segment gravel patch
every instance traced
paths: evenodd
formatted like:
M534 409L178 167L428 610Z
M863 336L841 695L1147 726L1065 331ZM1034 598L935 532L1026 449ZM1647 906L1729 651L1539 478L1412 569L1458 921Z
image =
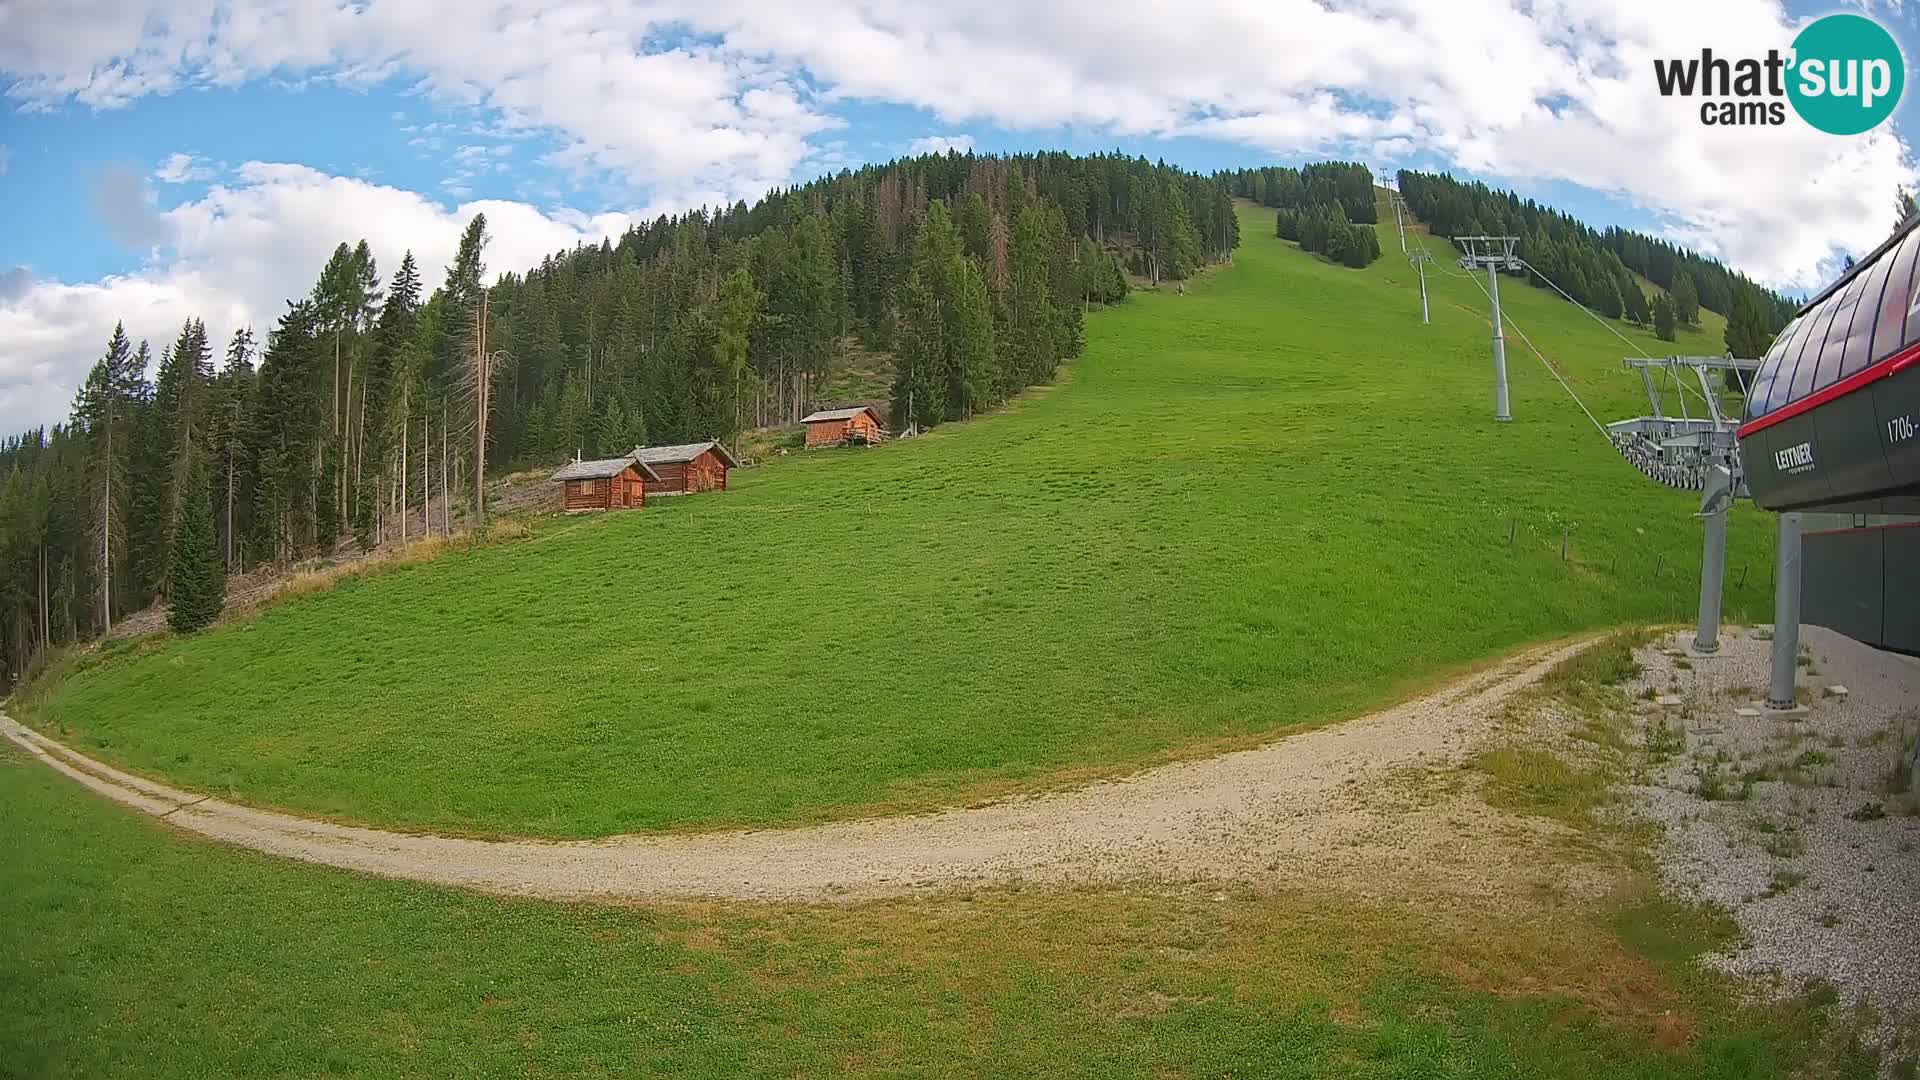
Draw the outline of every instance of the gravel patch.
M1726 972L1759 980L1781 993L1798 992L1815 983L1831 984L1845 1007L1867 1006L1877 1016L1876 1042L1895 1055L1920 1052L1920 801L1897 770L1920 735L1920 661L1870 648L1822 627L1802 628L1799 679L1805 714L1786 718L1764 709L1772 643L1767 629L1727 632L1715 658L1689 655L1690 630L1666 638L1639 652L1644 671L1633 685L1639 735L1649 748L1667 748L1629 797L1635 812L1665 828L1655 854L1668 887L1729 911L1744 933L1742 946L1707 960Z

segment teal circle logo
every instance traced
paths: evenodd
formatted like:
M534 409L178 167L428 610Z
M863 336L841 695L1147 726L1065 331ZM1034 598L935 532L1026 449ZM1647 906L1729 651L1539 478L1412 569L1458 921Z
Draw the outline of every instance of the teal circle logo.
M1899 100L1904 86L1904 64L1894 38L1876 22L1860 15L1838 14L1822 17L1804 28L1793 42L1792 72L1788 80L1787 94L1796 112L1812 127L1837 136L1864 133L1888 119Z

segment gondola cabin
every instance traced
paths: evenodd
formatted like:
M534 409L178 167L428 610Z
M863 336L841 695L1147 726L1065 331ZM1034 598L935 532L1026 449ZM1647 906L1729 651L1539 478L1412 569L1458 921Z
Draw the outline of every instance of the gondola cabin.
M645 483L646 493L652 495L675 495L709 491L724 491L727 486L727 473L739 464L726 449L716 441L635 449L639 461L650 469L653 474Z
M870 445L880 442L886 435L876 411L866 405L849 408L817 411L803 418L802 422L805 426L805 447L810 448L857 443Z
M659 475L639 459L637 451L621 457L595 460L575 460L553 474L551 481L563 484L563 507L568 512L637 508L643 508L649 484L659 481Z

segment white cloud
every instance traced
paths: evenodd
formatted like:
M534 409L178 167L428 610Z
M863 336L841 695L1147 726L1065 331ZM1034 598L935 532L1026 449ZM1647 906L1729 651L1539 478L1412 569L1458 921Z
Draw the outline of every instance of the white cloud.
M400 75L437 100L481 106L504 134L551 133L562 145L546 160L567 170L623 175L673 203L744 198L789 181L820 152L809 140L837 125L827 109L838 100L916 105L947 121L1049 131L1064 126L1129 135L1207 135L1290 155L1318 152L1436 154L1453 164L1518 180L1560 179L1617 194L1666 216L1679 234L1776 284L1808 285L1832 248L1864 249L1884 227L1887 190L1914 179L1905 144L1886 132L1861 140L1824 137L1792 119L1785 128L1707 129L1687 102L1657 96L1650 60L1711 47L1728 56L1785 46L1794 31L1777 0L1454 0L1379 0L1336 10L1316 0L1196 0L1172 10L1160 0L994 0L942 5L860 0L580 0L560 7L535 0L374 0L345 6L286 0L172 0L160 14L140 0L89 0L84 18L75 18L71 0L19 0L0 8L0 69L16 76L8 93L27 107L110 106L192 85L232 85L259 77L323 78L353 86ZM450 132L410 131L422 150L441 151Z
M486 213L491 240L485 255L490 274L527 269L552 252L615 235L655 212L589 215L569 210L542 211L524 203L484 199L448 209L412 192L327 174L299 165L249 162L200 198L154 213L168 240L166 253L140 272L87 283L36 282L22 269L0 277L0 432L64 418L75 389L100 352L115 321L124 319L130 335L151 340L156 353L189 316L201 316L220 343L243 325L263 336L291 298L306 296L329 254L340 241L366 237L385 277L398 268L404 251L412 249L428 290L440 284L465 224L477 213Z
M976 141L970 134L928 136L915 139L907 146L906 154L910 156L956 152L965 154L973 150Z
M165 184L178 184L211 180L216 174L212 167L194 155L182 152L177 152L170 155L155 171L154 178Z
M12 152L10 147L4 144L0 144L0 176L5 176L7 172Z
M651 191L655 205L679 207L744 199L854 157L834 135L836 105L867 101L922 108L943 125L1225 139L1279 155L1342 154L1389 161L1436 159L1518 183L1559 180L1610 193L1654 212L1672 234L1776 285L1811 287L1835 248L1863 251L1884 234L1891 188L1917 179L1906 144L1889 128L1859 139L1823 136L1790 117L1786 127L1712 128L1700 125L1694 104L1657 95L1650 61L1711 47L1723 55L1755 55L1790 42L1794 29L1777 0L1453 0L1373 0L1337 9L1318 0L1196 0L1173 9L1160 0L991 0L941 5L879 0L577 0L562 6L534 0L364 0L349 5L263 0L85 0L0 2L0 68L9 96L25 109L112 108L148 95L267 79L359 85L399 78L442 119L394 122L424 156L450 155L444 190L461 199L509 142L537 135L555 144L545 163L584 175L613 174ZM173 324L190 312L226 320L271 318L286 291L300 292L338 239L367 234L389 268L401 242L451 244L461 217L409 192L258 164L197 202L160 212L143 177L114 177L97 197L122 242L171 252L138 274L87 285L36 284L4 311L0 389L43 371L71 379L116 315ZM592 223L509 203L531 217L519 227L563 245ZM171 159L154 176L168 184L205 164ZM913 150L966 146L966 136L931 136ZM449 123L447 105L474 110L478 123ZM4 397L0 419L31 414ZM296 244L281 245L275 231L293 225Z

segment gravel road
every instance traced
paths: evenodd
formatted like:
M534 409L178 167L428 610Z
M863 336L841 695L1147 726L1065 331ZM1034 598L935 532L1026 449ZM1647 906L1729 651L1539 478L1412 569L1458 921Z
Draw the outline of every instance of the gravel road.
M302 819L184 792L115 770L0 716L0 733L75 781L186 831L258 851L377 875L528 897L619 899L670 898L838 899L1003 882L1246 880L1311 887L1327 879L1402 897L1429 889L1496 904L1516 894L1516 884L1562 873L1512 842L1529 825L1488 811L1393 804L1397 777L1406 770L1457 763L1489 736L1493 718L1507 698L1582 646L1577 643L1530 650L1428 696L1356 720L1279 739L1261 748L1161 768L1071 791L930 814L793 829L684 836L629 836L582 842L494 841L403 834Z

